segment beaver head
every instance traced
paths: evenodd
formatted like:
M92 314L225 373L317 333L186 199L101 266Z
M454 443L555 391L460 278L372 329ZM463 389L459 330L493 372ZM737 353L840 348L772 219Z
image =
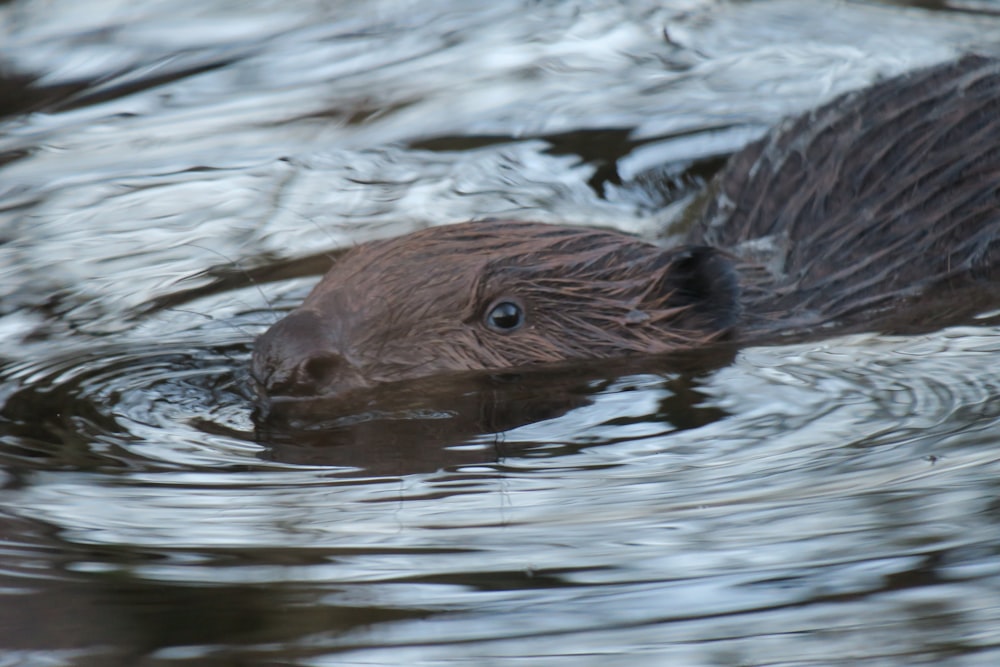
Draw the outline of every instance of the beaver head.
M607 358L636 353L651 354L696 347L725 336L736 322L739 307L736 275L727 257L708 247L683 247L667 250L619 233L510 221L482 221L430 228L397 238L371 242L353 248L334 265L301 305L257 339L252 361L254 378L270 396L317 396L448 371L512 368L566 360Z

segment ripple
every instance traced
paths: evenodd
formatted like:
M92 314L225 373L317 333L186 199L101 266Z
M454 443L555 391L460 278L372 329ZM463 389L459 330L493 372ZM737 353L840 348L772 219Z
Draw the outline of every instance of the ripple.
M193 334L152 343L146 334L36 361L9 363L0 373L6 392L2 461L9 474L0 501L20 526L2 556L4 585L39 591L50 585L125 579L142 594L176 595L191 588L238 591L256 587L309 590L317 610L366 610L382 620L374 628L289 634L286 643L322 652L407 653L432 623L439 653L460 656L462 646L516 654L559 635L575 646L665 647L664 642L716 642L762 657L777 651L766 639L778 627L827 638L820 648L793 641L792 653L808 661L870 634L870 655L894 656L895 645L875 641L884 632L906 637L908 650L932 650L907 625L936 622L940 638L977 627L989 644L997 606L979 591L997 579L995 533L1000 473L997 354L1000 330L968 327L918 337L852 336L812 344L746 349L725 368L692 376L646 371L560 384L552 379L507 387L526 402L579 390L570 407L507 429L499 438L480 433L439 449L467 454L440 467L414 468L414 449L388 443L410 465L406 474L345 473L344 445L317 439L315 461L289 460L286 443L263 440L255 433L244 388L247 344L192 344Z
M4 442L22 455L17 456L19 465L76 466L87 460L87 468L207 465L246 465L258 449L233 437L251 438L250 406L237 370L246 367L246 345L197 348L182 343L145 346L108 344L91 347L82 352L9 365L0 370L0 381L9 386L0 416L6 421ZM230 437L212 441L198 424L210 424ZM216 446L223 440L231 446L228 456Z
M428 3L253 3L237 12L205 2L99 3L0 3L11 66L36 72L47 87L95 78L65 107L3 121L5 206L0 206L3 358L0 372L0 663L185 664L537 664L554 665L771 664L996 664L1000 645L998 331L971 327L920 337L861 336L744 351L726 368L691 376L642 367L572 383L526 384L494 401L412 393L317 427L255 430L244 380L249 340L274 314L300 299L309 278L237 290L275 262L429 224L493 214L615 226L659 236L679 212L658 206L707 174L711 159L788 112L872 79L996 40L997 22L985 15L841 3L818 14L810 3L604 3L495 4L483 11L457 0ZM456 414L483 415L490 419L457 424Z

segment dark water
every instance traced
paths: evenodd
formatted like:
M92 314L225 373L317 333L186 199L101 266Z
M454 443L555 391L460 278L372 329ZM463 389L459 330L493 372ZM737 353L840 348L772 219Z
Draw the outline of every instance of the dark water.
M0 582L0 665L1000 665L1000 330L972 326L912 337L855 336L806 345L748 349L702 373L664 372L651 364L532 378L481 378L384 396L377 409L332 416L322 427L255 432L245 385L251 339L303 296L333 249L427 225L492 216L610 226L664 238L683 225L683 209L726 156L780 118L880 77L1000 43L1000 5L989 2L922 3L660 2L136 2L33 2L0 4Z

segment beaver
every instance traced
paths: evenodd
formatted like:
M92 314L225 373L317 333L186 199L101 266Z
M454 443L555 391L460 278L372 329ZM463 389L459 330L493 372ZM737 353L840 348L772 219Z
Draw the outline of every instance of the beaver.
M256 340L251 373L268 396L328 396L379 384L453 371L505 369L566 361L679 352L725 343L740 345L785 341L793 337L925 323L938 326L997 304L995 284L1000 275L1000 63L971 54L956 61L905 74L844 95L815 110L784 122L733 156L709 187L702 210L682 246L668 249L616 232L508 220L476 221L425 229L405 236L358 245L335 263L302 304Z

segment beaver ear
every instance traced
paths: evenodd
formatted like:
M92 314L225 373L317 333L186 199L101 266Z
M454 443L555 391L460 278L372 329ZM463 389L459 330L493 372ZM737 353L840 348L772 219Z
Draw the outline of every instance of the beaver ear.
M689 307L686 314L694 319L692 328L708 327L714 330L726 330L735 325L740 313L738 276L731 260L715 248L704 246L686 246L670 251L669 266L662 279L661 294L670 294L669 303L670 307L685 306Z

